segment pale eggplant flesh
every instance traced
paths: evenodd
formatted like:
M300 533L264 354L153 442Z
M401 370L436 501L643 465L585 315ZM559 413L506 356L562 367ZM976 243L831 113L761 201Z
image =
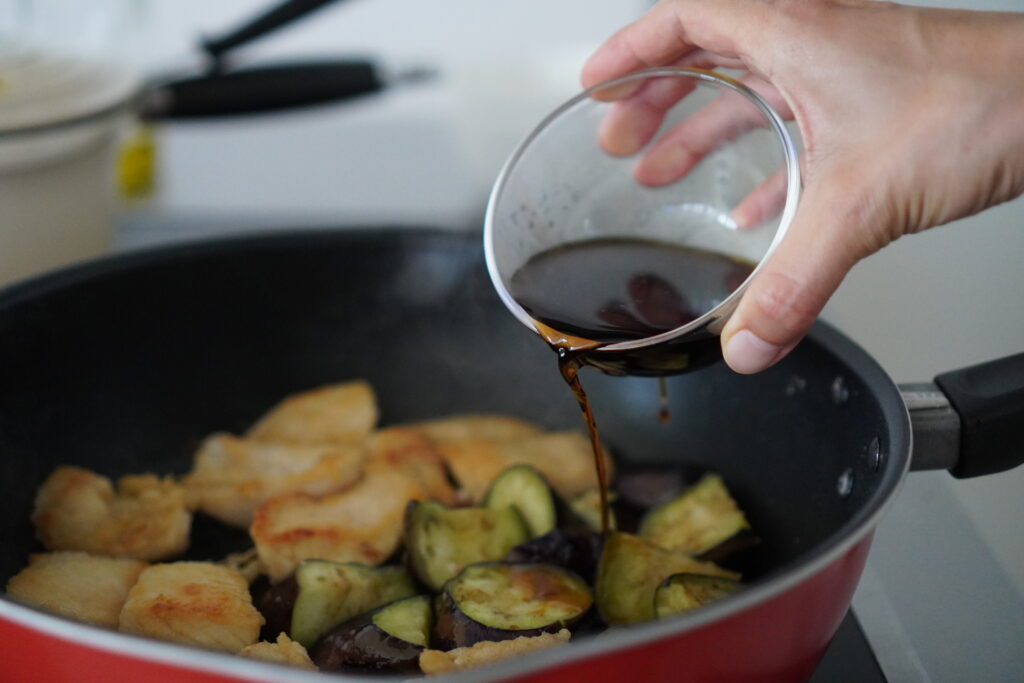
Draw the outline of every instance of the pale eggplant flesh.
M739 535L747 539L752 537L750 524L728 490L721 477L713 473L707 473L694 485L675 498L650 510L640 524L638 535L650 542L667 550L686 553L695 556L707 556L719 546ZM722 552L709 555L722 560Z
M434 591L440 590L447 581L459 573L465 566L480 562L500 560L515 546L530 539L529 529L520 512L514 506L494 509L472 507L452 508L434 500L410 501L405 517L404 541L410 567L423 584Z
M565 628L572 630L589 611L593 603L593 595L587 583L577 575L563 568L541 564L480 563L468 567L447 583L438 599L433 643L434 647L445 650L469 646L482 641L499 641L557 632Z

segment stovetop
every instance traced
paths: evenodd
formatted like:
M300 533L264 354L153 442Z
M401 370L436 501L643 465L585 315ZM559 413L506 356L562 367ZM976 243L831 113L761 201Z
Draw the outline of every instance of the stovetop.
M886 678L854 613L850 611L843 620L826 653L811 679L808 683L889 683Z

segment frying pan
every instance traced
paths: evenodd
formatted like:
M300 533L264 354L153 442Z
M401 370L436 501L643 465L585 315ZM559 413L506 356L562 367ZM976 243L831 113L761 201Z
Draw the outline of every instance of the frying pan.
M184 473L201 438L216 430L242 431L270 405L291 392L359 376L375 385L384 425L462 412L503 412L534 420L550 428L582 428L578 407L556 371L554 355L504 310L485 276L479 237L417 230L308 231L194 244L109 258L43 277L0 292L0 581L6 582L39 548L28 522L35 489L57 464L75 464L112 476L149 471ZM1014 466L1023 454L1020 414L1024 403L1024 357L939 378L964 413L962 421L933 385L913 396L927 420L913 426L933 447L912 457L912 424L901 392L869 356L837 331L821 323L783 363L757 376L739 376L720 364L668 379L670 422L661 425L656 380L583 373L602 433L621 466L669 464L720 471L763 539L747 565L748 590L681 618L621 629L462 676L458 680L591 680L799 681L808 678L845 613L870 547L872 531L909 467L941 466L969 474ZM0 661L9 680L318 681L324 677L68 622L1 596L0 601ZM197 518L189 559L215 559L246 546L246 537Z

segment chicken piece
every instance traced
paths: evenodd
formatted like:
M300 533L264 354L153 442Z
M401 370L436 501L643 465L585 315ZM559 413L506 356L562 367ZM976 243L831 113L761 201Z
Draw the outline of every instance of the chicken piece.
M475 502L479 503L496 477L506 468L515 464L528 464L540 471L559 494L567 499L598 486L590 441L579 432L542 433L520 439L504 441L476 438L464 439L439 443L437 447L463 491ZM612 472L611 457L605 451L605 459L610 479Z
M9 580L6 590L12 597L78 621L114 628L118 627L119 615L131 588L148 564L137 560L94 556L78 551L61 551L59 552L30 555L28 566Z
M32 519L38 536L48 550L80 550L95 554L149 560L158 560L179 554L187 547L192 514L186 509L184 489L170 478L160 478L151 474L127 476L120 479L116 491L108 478L78 467L59 466L44 482L37 493Z
M265 414L249 429L246 436L255 440L299 444L356 443L367 437L376 425L378 414L375 396L371 386L364 381L359 380L317 388L287 397Z
M408 426L422 430L436 442L444 442L475 438L479 438L498 441L519 439L540 434L544 431L535 424L516 418L498 415L478 414L466 414L415 423Z
M352 561L376 566L387 559L397 548L402 534L404 513L409 501L434 498L447 504L454 504L455 492L447 482L442 461L426 436L415 429L392 428L377 433L368 441L370 452L361 481L345 491L318 498L305 494L290 494L272 499L257 509L250 530L264 568L272 581L283 579L304 559L315 558L341 562Z
M247 646L238 653L243 656L270 662L288 665L309 670L319 670L310 659L306 650L300 643L292 641L285 633L279 634L275 643L263 641Z
M183 480L189 507L200 510L228 524L248 528L256 508L270 498L287 493L298 492L319 495L346 488L359 479L366 454L365 448L357 444L335 444L315 445L272 443L240 438L226 433L217 433L205 439L196 454L192 471Z
M204 562L178 562L151 566L143 571L130 591L120 614L119 627L121 631L233 653L256 642L264 619L253 605L245 578L236 571L217 564Z
M436 675L483 667L507 659L517 658L529 653L561 645L569 641L570 633L566 628L556 633L546 633L532 637L520 637L503 641L480 641L469 647L456 648L449 651L443 651L427 649L420 653L419 662L422 673L429 675Z

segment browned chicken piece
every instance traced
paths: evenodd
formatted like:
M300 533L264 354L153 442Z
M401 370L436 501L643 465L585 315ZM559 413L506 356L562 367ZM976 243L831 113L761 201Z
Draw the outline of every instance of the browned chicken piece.
M479 438L498 441L519 439L540 434L544 430L535 424L516 418L499 415L479 414L466 414L414 423L408 426L422 430L436 442L444 442L474 438Z
M138 560L94 556L80 551L61 551L59 552L30 555L28 566L9 580L6 589L10 596L75 620L117 629L121 610L133 585L147 564Z
M299 492L320 495L346 488L359 479L367 450L359 444L332 444L316 445L273 443L241 438L225 433L217 433L205 439L196 454L192 471L183 479L188 505L194 509L199 509L228 524L248 528L256 508L270 498L287 493Z
M309 670L319 670L310 659L306 650L300 643L292 641L285 633L279 634L275 643L263 641L247 646L239 652L240 655L269 662L288 665Z
M499 441L477 438L465 439L439 443L437 447L463 491L475 502L480 502L496 477L507 467L516 464L529 464L541 472L560 495L570 498L598 486L590 441L582 434L575 431L542 434L514 440ZM606 451L605 457L610 477L612 473L611 460Z
M48 550L80 550L95 554L149 560L156 560L171 557L183 551L188 543L191 515L186 507L184 489L170 478L159 478L151 474L127 476L119 479L116 491L108 478L78 467L60 466L46 479L37 493L32 519L38 536Z
M375 433L368 441L370 452L361 481L345 491L318 498L304 494L290 494L272 499L257 509L250 531L264 568L272 581L283 579L304 559L315 558L341 562L351 561L374 565L381 563L393 553L400 542L405 509L409 501L433 498L448 504L454 503L455 493L447 481L442 462L430 440L421 431L404 428L392 428Z
M426 649L420 653L419 663L422 673L429 675L436 675L483 667L504 660L518 657L533 652L561 645L569 641L570 633L566 628L556 633L547 633L532 637L523 637L502 641L486 641L478 642L471 646L445 651Z
M355 443L360 441L370 434L377 422L378 414L375 396L371 386L364 381L358 380L318 388L287 397L265 414L251 427L246 436L255 440L299 444Z
M151 566L143 571L130 591L120 615L119 627L121 631L159 639L233 653L257 641L264 619L253 605L246 580L238 572L218 564L202 562L177 562Z

